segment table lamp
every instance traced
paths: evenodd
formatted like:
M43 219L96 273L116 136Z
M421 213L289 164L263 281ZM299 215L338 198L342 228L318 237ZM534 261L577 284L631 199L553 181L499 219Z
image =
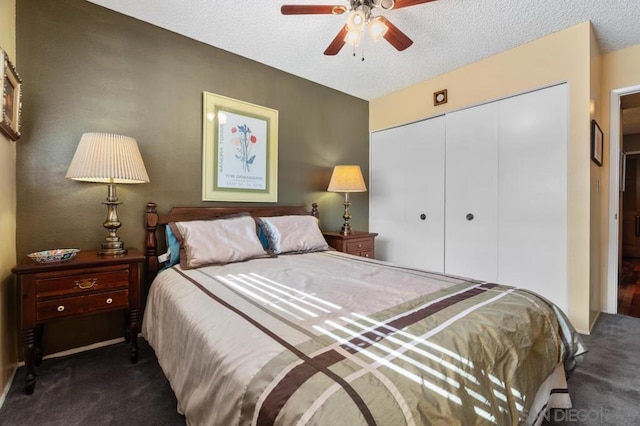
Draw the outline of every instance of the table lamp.
M344 222L340 232L344 235L347 235L352 233L350 222L351 216L349 210L351 203L349 200L349 192L366 192L366 188L360 166L356 165L339 165L334 167L330 182L327 190L331 192L345 192L345 200L343 204L345 208L343 216Z
M100 255L120 255L127 252L124 245L117 235L117 229L122 225L117 215L117 207L120 203L116 195L116 184L148 183L149 179L135 139L122 135L99 133L86 133L82 136L70 165L66 174L66 178L78 181L104 183L108 184L108 195L104 203L107 207L107 218L103 225L109 233L105 240L101 245Z

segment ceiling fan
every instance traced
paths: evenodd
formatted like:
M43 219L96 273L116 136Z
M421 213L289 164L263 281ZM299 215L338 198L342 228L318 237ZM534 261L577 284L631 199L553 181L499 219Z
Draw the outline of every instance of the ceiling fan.
M325 51L324 55L335 55L347 44L357 47L360 43L364 27L368 26L372 40L377 41L383 38L399 51L403 51L414 43L411 39L383 16L377 16L373 14L379 9L384 11L402 8L430 2L437 0L349 0L349 6L339 5L283 5L280 12L284 15L323 14L339 15L348 12L346 23Z

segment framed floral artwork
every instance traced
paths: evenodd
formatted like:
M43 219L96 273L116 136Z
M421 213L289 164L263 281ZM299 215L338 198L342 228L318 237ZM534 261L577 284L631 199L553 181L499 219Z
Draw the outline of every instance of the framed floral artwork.
M278 111L268 108L203 91L203 141L202 164L202 201L261 202L277 202Z
M2 81L0 85L0 93L2 101L2 108L0 112L0 131L14 141L19 139L21 135L20 131L21 123L21 104L22 82L15 68L4 51L0 49L0 68L2 77Z

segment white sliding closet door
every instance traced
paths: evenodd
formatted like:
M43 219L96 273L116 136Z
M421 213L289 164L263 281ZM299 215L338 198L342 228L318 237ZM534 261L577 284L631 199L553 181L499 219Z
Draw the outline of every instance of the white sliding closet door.
M445 250L445 273L490 281L496 281L498 273L497 258L498 162L498 107L497 102L463 110L446 115L446 184L445 207L446 211Z
M373 133L371 137L370 154L370 229L380 234L376 239L376 258L407 266L442 272L444 268L444 165L445 123L444 116Z
M498 279L500 283L522 287L535 291L550 299L566 312L568 304L566 263L567 229L567 140L568 116L567 85L565 84L506 99L500 102L499 193L499 230Z

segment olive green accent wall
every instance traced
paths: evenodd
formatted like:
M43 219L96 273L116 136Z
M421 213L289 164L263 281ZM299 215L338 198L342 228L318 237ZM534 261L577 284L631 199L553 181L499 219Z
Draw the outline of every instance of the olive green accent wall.
M15 281L10 269L15 265L16 259L16 144L0 132L0 232L2 236L0 240L0 396L8 384L17 367L17 318ZM16 0L0 0L0 49L4 50L14 65L18 66L16 59L16 29L15 20Z
M342 221L342 194L326 193L332 167L337 164L359 164L368 182L368 103L362 100L81 0L20 0L17 4L17 54L24 85L23 118L23 136L17 147L17 253L19 257L31 251L60 247L77 247L94 251L107 234L102 227L107 209L101 203L108 193L105 185L68 181L64 176L82 134L86 132L118 133L136 138L151 180L149 184L118 186L119 215L123 225L118 233L128 247L144 248L143 215L145 202L156 201L161 212L173 206L217 205L201 202L201 130L202 92L207 91L279 110L279 204L320 204L323 229L338 229ZM118 336L122 325L122 314L97 315L90 320L70 320L51 325L45 332L45 352L49 353ZM355 229L368 230L368 197L365 193L353 195L352 220ZM298 52L301 59L316 52ZM332 59L326 57L328 69Z

